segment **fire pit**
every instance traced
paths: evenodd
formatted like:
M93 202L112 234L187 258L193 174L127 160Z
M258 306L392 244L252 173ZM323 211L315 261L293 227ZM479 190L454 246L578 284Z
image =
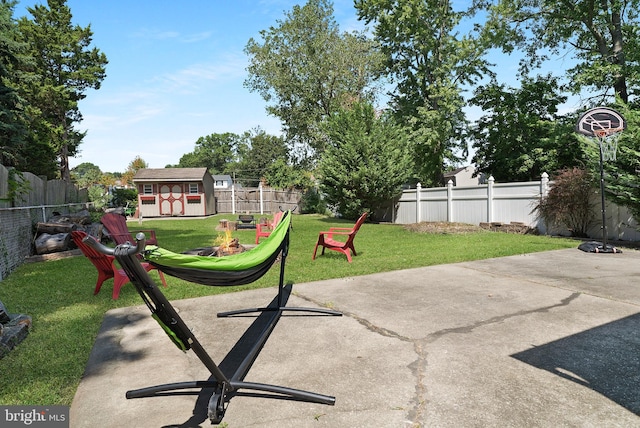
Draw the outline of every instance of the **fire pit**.
M220 251L220 246L201 247L185 251L181 254L197 255L202 256L217 257L231 255L236 254L253 249L255 246L253 243L248 245L241 245L239 250L235 252Z
M217 236L213 246L209 247L202 247L183 252L183 254L215 257L230 256L228 255L238 254L251 249L255 247L255 245L240 245L238 238L233 238L230 230L226 230L224 235Z

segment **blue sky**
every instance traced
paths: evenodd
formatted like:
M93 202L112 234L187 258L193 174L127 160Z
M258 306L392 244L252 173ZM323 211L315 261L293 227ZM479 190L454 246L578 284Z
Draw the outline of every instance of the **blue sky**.
M94 35L93 45L105 53L109 61L106 77L99 90L89 90L79 107L85 119L76 128L89 131L80 147L80 155L70 159L71 168L85 161L97 165L104 172L124 172L131 161L138 155L152 168L161 168L169 164L177 164L183 154L193 151L198 138L215 133L242 133L258 127L271 134L280 135L280 122L265 113L266 102L256 93L252 93L243 86L247 73L248 60L243 50L251 36L259 40L259 32L273 26L296 4L304 4L306 0L126 0L66 0L73 15L73 23L85 27L90 24ZM334 0L334 16L343 32L365 28L357 19L352 0ZM517 58L498 57L493 59L501 75L512 81L517 71ZM46 0L21 0L15 10L14 17L30 16L25 8L46 2ZM481 112L471 108L468 112L471 119L479 117ZM562 71L568 64L555 64ZM515 81L509 85L518 86Z
M248 61L243 49L250 37L259 38L259 31L270 27L296 4L305 2L286 0L127 0L67 0L73 16L73 23L84 27L90 24L94 34L93 45L105 53L109 61L106 77L99 90L89 90L80 107L84 119L77 128L89 131L81 145L81 154L69 160L72 168L85 161L98 165L103 172L124 172L131 161L138 155L153 168L161 168L169 164L177 164L183 154L193 151L197 138L211 134L228 132L239 133L259 127L271 134L280 135L280 121L265 114L266 102L257 94L243 87ZM343 31L363 27L357 20L352 0L335 0L334 5L336 19ZM14 17L29 16L27 8L47 1L26 0L19 3L14 12Z

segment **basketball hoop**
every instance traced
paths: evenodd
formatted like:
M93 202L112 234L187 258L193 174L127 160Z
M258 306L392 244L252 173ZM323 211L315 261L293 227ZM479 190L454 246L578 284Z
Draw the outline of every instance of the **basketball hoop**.
M593 131L595 136L598 140L598 142L602 151L602 157L604 162L611 161L616 161L617 150L618 144L618 140L624 128L620 128L601 129Z
M576 125L576 132L598 140L599 145L600 175L600 188L602 211L602 235L603 243L601 252L610 253L617 253L615 247L607 246L607 236L604 173L604 162L609 161L616 161L616 156L619 136L626 127L626 122L622 116L615 110L605 107L597 107L587 111L581 115Z

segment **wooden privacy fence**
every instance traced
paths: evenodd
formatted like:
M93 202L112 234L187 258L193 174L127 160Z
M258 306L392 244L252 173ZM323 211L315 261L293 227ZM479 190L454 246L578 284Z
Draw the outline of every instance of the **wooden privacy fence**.
M534 208L542 196L546 196L552 184L547 173L543 173L540 181L507 183L496 183L492 176L486 184L474 186L456 187L450 181L446 187L432 188L423 188L419 185L414 189L405 189L390 209L383 213L376 213L379 218L399 224L408 224L422 222L457 222L477 225L481 223L523 223L543 233L568 236L570 232L546 225L537 215ZM639 225L626 208L607 202L606 209L607 234L609 239L617 240L640 241ZM601 217L601 207L598 190L593 193L594 224L589 231L589 236L595 239L602 238Z
M229 190L219 189L215 189L216 208L216 212L221 213L257 213L261 214L277 212L280 208L293 210L299 206L302 195L299 191L291 190L278 190L266 187L260 186L256 188L237 188L233 187Z
M48 180L27 172L22 173L22 178L29 183L29 191L18 196L12 202L9 195L9 170L0 164L0 280L25 261L25 258L33 254L33 230L36 223L45 221L56 212L67 213L79 211L85 208L88 201L88 193L86 189L79 190L75 185L61 180Z

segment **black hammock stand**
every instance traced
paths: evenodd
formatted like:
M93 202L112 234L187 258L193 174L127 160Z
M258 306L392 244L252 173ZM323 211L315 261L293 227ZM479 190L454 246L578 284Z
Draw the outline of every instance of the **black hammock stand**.
M217 314L218 318L257 312L270 315L262 331L232 375L228 377L213 360L161 291L141 265L138 255L144 253L145 244L144 233L139 233L136 237L137 245L127 243L111 248L104 246L88 235L84 241L103 253L114 255L128 276L155 319L178 348L184 351L191 349L212 374L208 380L187 381L153 386L128 391L125 395L127 399L169 395L174 394L183 395L187 389L213 390L208 405L208 416L212 424L219 424L222 420L230 399L241 390L259 391L265 394L259 396L334 405L335 397L282 386L243 381L284 311L301 311L341 317L341 312L320 308L285 307L286 301L284 282L285 263L288 251L290 224L290 212L286 212L279 226L286 227L286 231L279 234L275 232L260 245L264 245L270 239L281 241L276 244L270 244L277 249L261 263L241 270L220 271L203 269L202 260L198 259L200 269L193 269L162 265L159 260L146 259L167 274L201 284L222 286L247 284L256 280L266 273L280 256L280 274L276 304L260 308L241 309ZM197 258L202 256L190 256Z

